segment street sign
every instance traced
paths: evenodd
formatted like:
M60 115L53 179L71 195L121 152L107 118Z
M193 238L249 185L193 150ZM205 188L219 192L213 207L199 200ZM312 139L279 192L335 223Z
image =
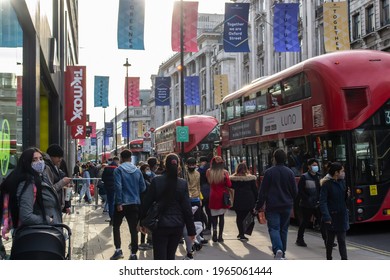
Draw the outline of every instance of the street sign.
M144 138L149 138L150 137L150 133L149 132L145 132L144 134Z
M176 130L176 141L179 142L189 142L189 131L188 126L178 126Z

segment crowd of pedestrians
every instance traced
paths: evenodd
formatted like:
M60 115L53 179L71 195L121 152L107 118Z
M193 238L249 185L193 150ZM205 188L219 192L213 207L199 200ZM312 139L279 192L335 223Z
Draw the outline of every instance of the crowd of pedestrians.
M131 238L129 260L137 260L137 250L153 250L153 256L155 260L174 259L179 244L185 237L187 247L185 259L190 260L195 258L193 252L209 242L224 243L225 212L230 209L234 210L236 215L237 239L242 242L249 241L243 221L251 214L256 217L261 211L265 213L269 235L275 259L286 259L288 229L295 202L299 208L299 228L296 241L296 246L307 247L304 237L305 229L311 224L320 230L326 249L325 258L331 261L333 248L338 245L341 259L347 259L346 238L349 223L346 202L348 192L344 179L344 167L339 163L330 163L326 175L321 179L318 160L309 158L302 166L308 170L300 176L297 184L295 178L296 172L285 164L290 160L283 149L276 149L273 154L273 165L266 170L260 184L257 177L249 172L245 161L238 164L234 173L230 175L226 168L226 164L220 156L212 157L188 158L183 167L177 154L169 154L160 162L154 157L148 158L147 162L139 162L137 166L132 163L132 154L130 150L121 151L120 157L114 157L99 167L91 163L76 162L73 171L73 178L68 176L67 168L63 161L64 151L59 145L53 144L44 154L38 148L31 148L24 151L15 170L2 184L2 199L4 190L11 185L16 185L16 196L3 201L3 219L2 237L7 238L8 229L37 224L62 224L62 214L70 214L71 201L67 194L69 189L78 194L78 202L92 203L91 185L98 185L101 198L104 204L104 212L108 212L107 226L112 227L114 252L110 260L124 259L121 237L121 225L125 217ZM153 202L159 204L159 216L157 229L148 230L142 222ZM14 222L6 220L9 212L19 213ZM5 209L10 205L19 209ZM83 178L78 185L76 178ZM100 178L99 182L90 178ZM207 240L207 235L211 235L211 240ZM295 159L294 166L299 166Z

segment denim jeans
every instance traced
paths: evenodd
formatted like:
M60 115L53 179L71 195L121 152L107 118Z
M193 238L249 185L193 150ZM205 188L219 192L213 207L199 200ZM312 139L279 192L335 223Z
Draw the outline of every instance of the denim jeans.
M272 250L275 255L278 250L280 250L283 252L283 258L285 253L287 244L287 239L288 229L290 221L290 217L292 208L289 208L279 212L266 211L266 215L268 230L272 245Z

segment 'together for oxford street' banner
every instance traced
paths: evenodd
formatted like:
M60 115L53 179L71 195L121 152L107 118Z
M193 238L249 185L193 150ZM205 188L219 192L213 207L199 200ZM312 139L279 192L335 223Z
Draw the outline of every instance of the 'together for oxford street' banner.
M248 37L248 19L250 3L225 3L225 14L224 29L223 46L225 52L249 52Z
M117 35L118 49L127 49L144 50L144 29L145 7L145 0L120 0L119 4L118 23Z
M276 52L300 52L300 44L298 36L298 23L299 3L276 3L274 7L274 47Z
M324 26L324 38L325 48L326 52L330 52L342 50L349 50L350 48L349 32L348 25L348 10L347 1L341 2L328 2L323 4Z
M156 106L169 106L170 104L170 98L171 78L169 77L156 77L155 80L155 100Z
M176 1L175 0L172 19L171 38L171 42L172 50L179 52L181 51L180 27L181 23L181 7L183 10L183 43L184 47L183 52L198 52L197 37L198 10L198 2L182 1L184 2ZM180 6L183 5L183 7Z
M107 108L109 105L108 99L109 81L109 77L101 76L95 76L94 79L94 107L100 107Z

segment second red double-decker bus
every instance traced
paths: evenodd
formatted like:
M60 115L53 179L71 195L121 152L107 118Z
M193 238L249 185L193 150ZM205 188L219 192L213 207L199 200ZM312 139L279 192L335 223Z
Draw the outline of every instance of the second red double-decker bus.
M329 161L339 161L345 166L347 184L351 191L350 208L351 222L368 222L390 220L390 53L370 50L341 51L314 57L273 75L257 81L225 97L222 103L222 121L221 128L223 157L228 161L230 170L234 170L238 162L245 160L253 173L259 176L272 164L271 155L276 148L283 148L288 154L288 164L298 176L307 170L304 162L311 157L317 158L323 167Z
M219 124L217 119L211 116L201 115L192 115L184 117L184 125L188 126L189 134L189 141L184 143L184 158L193 157L198 158L201 156L206 156L210 158L217 153L218 145L215 145L220 141ZM174 152L181 155L181 143L176 141L176 128L181 125L181 119L176 119L176 120L168 122L155 130L155 151L160 159L169 153Z

